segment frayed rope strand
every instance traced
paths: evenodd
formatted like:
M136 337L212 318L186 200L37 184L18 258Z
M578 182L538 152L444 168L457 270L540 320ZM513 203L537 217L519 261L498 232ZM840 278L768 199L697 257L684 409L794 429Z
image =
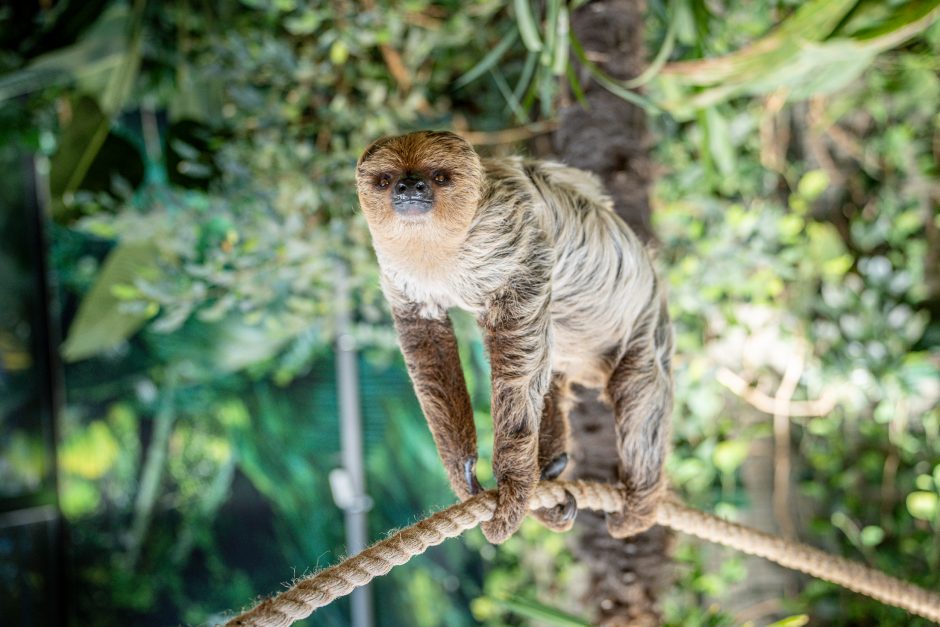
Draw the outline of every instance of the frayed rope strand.
M492 517L496 501L495 491L489 491L452 506L391 535L347 560L298 581L287 591L259 603L251 609L230 620L225 626L282 627L307 617L315 610L345 595L447 539L458 536ZM815 548L742 526L688 507L674 500L663 500L657 512L657 523L689 535L767 559L781 565L833 583L936 622L940 622L940 595L846 559L828 554ZM542 481L530 501L530 510L551 507L564 503L566 490L574 496L579 508L608 512L621 511L625 496L617 485L583 481Z

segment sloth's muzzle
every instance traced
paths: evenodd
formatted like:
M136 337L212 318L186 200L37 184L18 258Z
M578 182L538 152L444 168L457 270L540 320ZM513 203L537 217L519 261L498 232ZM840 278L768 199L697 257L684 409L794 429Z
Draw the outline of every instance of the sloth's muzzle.
M420 176L409 174L399 179L395 184L392 199L392 205L395 212L404 215L421 215L431 210L433 203L433 192L428 181Z

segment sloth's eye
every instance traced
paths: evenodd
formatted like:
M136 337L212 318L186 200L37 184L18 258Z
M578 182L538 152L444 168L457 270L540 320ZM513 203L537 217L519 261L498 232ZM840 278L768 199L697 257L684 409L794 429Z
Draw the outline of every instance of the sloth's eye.
M377 186L384 189L390 186L390 179L387 175L383 175L379 180L377 184L379 185Z
M442 173L436 173L433 177L433 181L438 184L443 184L447 182L448 178L446 174Z

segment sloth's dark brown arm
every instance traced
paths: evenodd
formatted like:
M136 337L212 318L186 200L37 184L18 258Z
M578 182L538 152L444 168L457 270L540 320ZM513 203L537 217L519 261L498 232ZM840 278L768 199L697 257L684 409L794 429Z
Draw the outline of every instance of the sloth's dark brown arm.
M463 374L452 324L446 313L439 319L427 319L419 315L415 305L392 308L395 324L405 361L417 395L454 492L464 500L480 489L475 476L477 453L476 435L471 404Z
M489 541L496 543L504 541L518 528L528 509L528 501L539 478L538 457L538 430L545 397L550 381L550 320L548 310L548 280L542 277L530 276L515 281L491 300L487 313L480 320L490 359L492 375L492 411L494 428L493 469L498 489L497 507L492 520L482 524L482 530Z

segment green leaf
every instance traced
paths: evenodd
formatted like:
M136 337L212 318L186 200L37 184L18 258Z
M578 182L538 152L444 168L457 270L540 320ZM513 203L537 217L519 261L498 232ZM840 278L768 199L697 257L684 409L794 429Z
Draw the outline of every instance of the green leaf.
M832 260L840 258L847 253L844 242L835 227L831 223L809 222L806 226L805 232L808 238L807 259L816 264L823 264Z
M568 64L567 69L567 76L570 88L576 100L583 108L587 109L589 106L578 76L572 64Z
M919 490L930 491L933 489L933 480L932 476L924 474L916 476L914 483L915 487Z
M650 114L660 113L661 109L651 101L643 96L626 88L620 83L603 72L598 66L588 59L585 51L573 32L569 36L571 49L580 62L588 71L597 83L615 95L640 107Z
M716 467L723 473L731 474L746 460L749 449L749 443L742 440L726 440L716 445L713 455L713 461Z
M93 286L82 302L62 349L63 358L69 362L85 359L117 345L135 333L150 316L146 309L126 311L114 293L115 286L132 285L144 269L151 269L157 253L156 245L149 241L128 241L120 244L109 254Z
M876 21L856 30L852 28L857 23L866 21L874 14L879 13L885 9L885 4L889 5L893 3L862 2L852 14L847 22L838 29L837 33L841 35L849 35L856 40L863 40L902 35L907 28L916 29L918 22L935 19L937 15L932 15L940 5L940 0L908 0L890 7L891 11L887 16L883 17L879 15Z
M110 428L104 421L96 420L91 423L85 428L73 433L65 440L59 453L59 458L62 469L67 473L79 476L86 479L99 479L111 470L120 455L120 447Z
M564 612L556 608L528 599L517 597L509 597L501 598L497 597L493 599L495 603L521 616L545 625L550 625L560 627L585 627L592 624L582 619Z
M0 77L0 102L56 84L66 83L79 78L87 78L113 72L125 63L127 54L127 35L130 22L130 15L126 7L115 2L78 42L73 45L39 56L23 69Z
M801 627L809 623L809 615L801 614L788 617L772 623L768 624L767 627Z
M554 51L553 72L556 76L562 76L570 66L569 60L570 46L568 34L570 29L569 14L567 7L562 5L559 11L556 28L557 37Z
M907 509L913 517L923 520L932 521L936 518L938 510L938 496L935 492L919 491L911 492L907 497L906 502Z
M738 51L721 57L673 64L666 67L661 74L662 90L669 95L660 105L680 118L688 118L695 109L705 108L742 94L758 95L781 90L791 99L802 99L817 94L831 93L847 84L869 66L877 54L902 43L927 28L937 17L937 0L922 3L914 10L900 10L901 16L890 20L891 28L878 28L852 37L828 38L857 2L853 0L815 0L804 4L773 32ZM698 86L706 89L693 92Z
M305 10L302 14L285 18L284 22L284 26L287 31L294 35L309 35L316 31L321 22L319 14L311 10Z
M623 83L625 87L632 89L640 87L646 84L658 75L668 60L674 49L679 20L675 13L670 20L667 29L663 42L656 56L646 69L638 76Z
M342 40L338 40L334 41L330 48L329 55L330 60L333 65L340 66L345 64L349 57L349 49L346 43Z
M532 14L528 0L514 0L514 6L517 24L525 46L529 50L533 52L537 52L541 51L543 45L539 34L539 30L536 21Z
M87 96L71 100L71 122L61 131L58 148L51 160L50 189L53 199L60 199L78 189L84 179L91 165L108 135L110 122L94 100Z
M111 286L111 293L116 299L124 301L133 300L137 299L141 297L141 293L135 286L127 284L116 283Z
M807 171L801 178L797 187L797 193L807 201L811 202L818 198L829 186L829 178L825 171L820 169Z
M707 126L708 148L711 155L714 159L720 173L725 176L731 176L735 170L735 150L731 140L729 127L726 120L714 106L705 110L705 122Z
M501 40L490 52L485 55L482 60L456 80L454 84L455 89L465 86L478 78L495 65L503 56L512 44L515 42L519 35L518 31L513 30L506 34Z
M546 39L540 55L540 61L543 66L554 68L554 58L556 51L556 39L558 32L557 27L557 23L560 6L560 0L547 0L546 5L546 16L545 23Z
M863 545L868 546L875 546L879 544L883 541L885 534L884 530L878 526L870 525L863 528L860 534L860 539Z
M528 116L520 104L515 98L507 82L499 68L493 68L490 73L500 93L518 119L522 121L527 121Z
M514 97L516 101L521 101L529 86L534 75L534 72L538 62L538 54L534 52L529 52L526 59L520 78L513 93Z
M135 0L129 27L125 29L125 52L119 66L107 76L107 81L98 89L94 82L79 82L86 89L91 89L90 93L100 93L99 102L102 109L110 118L121 112L127 100L133 92L141 61L144 0Z

